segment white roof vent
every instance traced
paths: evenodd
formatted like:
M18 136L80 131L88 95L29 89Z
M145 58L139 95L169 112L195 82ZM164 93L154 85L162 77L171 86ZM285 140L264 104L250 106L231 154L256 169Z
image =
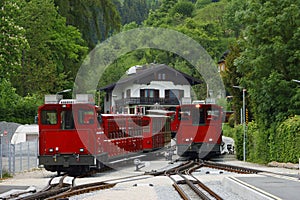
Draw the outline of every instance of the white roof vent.
M95 104L94 95L92 94L76 94L76 102L79 103L86 103Z
M45 104L58 104L63 97L62 95L45 95Z

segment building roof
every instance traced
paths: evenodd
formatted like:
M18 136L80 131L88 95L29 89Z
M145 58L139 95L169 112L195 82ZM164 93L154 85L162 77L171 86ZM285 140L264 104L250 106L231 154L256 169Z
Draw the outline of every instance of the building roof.
M173 84L187 84L194 85L202 83L202 81L184 73L170 67L164 64L155 64L148 67L140 67L134 72L136 73L129 74L125 77L119 80L118 82L107 85L98 89L98 90L103 91L109 91L114 89L116 85L121 85L127 83L144 84L148 84L152 81L155 80L155 76L159 73L164 73L168 75L163 81L171 81L175 83Z

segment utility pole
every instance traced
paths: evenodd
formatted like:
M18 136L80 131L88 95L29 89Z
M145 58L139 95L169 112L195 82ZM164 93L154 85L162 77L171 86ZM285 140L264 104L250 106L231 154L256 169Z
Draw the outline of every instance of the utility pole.
M243 137L243 161L246 161L246 118L245 120L246 114L246 108L245 97L246 89L240 86L232 86L235 88L242 89L243 99L242 117L243 131L244 132Z

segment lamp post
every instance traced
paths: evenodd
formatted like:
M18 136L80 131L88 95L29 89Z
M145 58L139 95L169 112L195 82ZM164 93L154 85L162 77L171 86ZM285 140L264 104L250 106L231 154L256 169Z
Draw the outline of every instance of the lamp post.
M300 80L292 79L293 83L294 82L300 83Z
M246 112L245 97L246 89L240 86L232 86L235 88L242 89L243 95L243 101L242 116L242 120L244 133L243 138L243 161L247 160L246 159L246 122L245 118Z

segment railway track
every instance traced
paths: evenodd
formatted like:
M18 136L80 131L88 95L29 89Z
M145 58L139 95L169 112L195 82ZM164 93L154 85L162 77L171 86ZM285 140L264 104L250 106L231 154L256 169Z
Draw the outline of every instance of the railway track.
M201 160L199 161L192 161L186 162L182 164L177 167L163 171L155 172L151 173L151 175L158 176L162 175L167 176L173 181L173 186L179 194L184 200L197 199L201 199L208 200L213 199L220 200L224 198L222 198L203 183L199 179L191 174L197 169L204 167L212 168L230 172L244 174L257 174L263 171L242 167L238 167L214 162Z
M173 186L175 189L184 200L197 199L201 198L199 199L207 200L214 199L221 200L222 198L217 194L211 190L206 186L199 180L190 174L194 171L202 166L203 165L197 162L191 161L179 167L173 171L169 171L165 173L173 182Z
M62 193L68 190L72 187L75 178L71 177L67 176L69 175L63 175L65 176L58 177L54 177L50 179L47 186L43 189L42 190L31 195L28 195L24 197L16 198L19 200L43 200L60 193ZM66 179L69 179L67 182Z
M165 170L148 172L144 174L135 175L121 178L111 179L99 182L92 183L75 186L74 182L77 177L70 180L69 176L54 177L49 180L48 184L45 188L40 191L30 195L24 196L25 194L16 195L6 199L20 199L24 200L39 199L65 199L72 196L79 195L85 193L89 193L97 190L101 190L108 189L113 187L119 183L139 180L153 177L154 176L166 176L170 178L173 182L173 186L179 194L183 199L218 199L216 200L223 199L208 187L192 174L196 170L202 167L214 168L235 173L259 173L263 171L234 166L208 161L188 161L183 163L182 163ZM69 179L68 181L65 180Z
M134 181L144 179L151 178L152 176L141 174L139 175L128 176L122 178L110 179L103 181L85 184L80 185L76 186L74 184L76 178L73 177L67 181L66 182L67 175L59 177L54 177L50 179L46 187L40 191L33 194L22 197L17 197L21 195L15 195L10 198L5 198L7 199L30 200L45 200L64 199L69 197L86 193L89 193L94 191L108 189L113 187L118 183Z
M111 179L99 182L92 183L86 184L81 185L72 187L71 189L67 191L52 197L46 199L49 200L62 199L77 195L83 194L85 193L89 193L94 191L108 189L113 187L119 183L134 181L144 179L151 178L151 176L139 175L133 175L135 176L122 177L124 178Z
M204 166L206 167L218 169L231 172L243 174L255 174L263 172L264 171L249 168L234 166L220 163L209 161L200 161L203 165Z

